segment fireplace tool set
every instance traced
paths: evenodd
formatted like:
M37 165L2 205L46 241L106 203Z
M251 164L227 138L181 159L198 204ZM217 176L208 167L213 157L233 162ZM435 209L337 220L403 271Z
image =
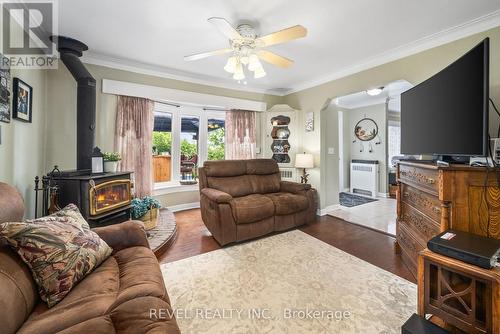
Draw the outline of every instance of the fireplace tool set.
M56 165L50 173L41 177L41 186L40 183L40 177L38 176L35 177L35 189L34 187L35 195L35 218L38 218L39 208L38 209L39 198L39 194L41 191L42 203L41 212L41 216L49 215L60 210L60 207L58 203L58 194L59 188L58 184L56 180L61 173L57 165Z

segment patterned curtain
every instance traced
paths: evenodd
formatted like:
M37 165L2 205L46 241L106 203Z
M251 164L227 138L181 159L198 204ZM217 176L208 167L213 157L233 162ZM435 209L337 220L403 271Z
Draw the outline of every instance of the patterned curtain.
M255 158L256 140L256 114L254 111L238 110L231 110L226 113L226 134L225 132L226 140L226 159L230 160L233 159L251 159Z
M121 171L129 171L134 172L135 181L134 186L136 196L140 197L152 195L153 189L152 166L152 135L154 123L154 102L150 100L142 98L125 96L118 96L118 103L116 120L115 139L115 146L122 158L117 169Z

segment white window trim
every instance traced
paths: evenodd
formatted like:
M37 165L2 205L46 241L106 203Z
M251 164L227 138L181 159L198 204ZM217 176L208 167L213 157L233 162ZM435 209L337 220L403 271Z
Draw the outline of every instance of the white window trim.
M159 102L155 102L154 111L168 113L172 115L172 125L171 134L172 138L171 157L171 181L158 183L154 184L155 195L159 195L177 192L188 191L194 191L198 190L198 185L180 185L180 149L181 127L181 120L182 116L190 116L199 117L200 124L198 138L198 166L201 166L207 160L208 154L208 118L225 119L225 111L204 110L203 107L181 105L178 107Z

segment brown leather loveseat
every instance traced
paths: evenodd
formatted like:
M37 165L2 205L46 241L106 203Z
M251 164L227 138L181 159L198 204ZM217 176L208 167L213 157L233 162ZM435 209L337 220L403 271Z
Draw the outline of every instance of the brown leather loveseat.
M172 314L169 300L157 259L149 248L143 225L129 220L125 223L93 229L113 250L112 255L72 289L64 299L50 309L39 297L36 286L29 269L17 254L7 246L0 244L0 334L20 333L46 334L59 333L119 333L150 334L181 333L174 318L168 316ZM0 222L21 221L24 214L24 203L16 189L0 181Z
M224 245L233 242L237 242L265 235L272 232L285 230L314 221L316 214L316 192L309 184L281 181L281 175L276 161L271 159L253 159L245 160L206 161L203 168L199 168L199 178L201 209L202 218L206 226L218 243Z

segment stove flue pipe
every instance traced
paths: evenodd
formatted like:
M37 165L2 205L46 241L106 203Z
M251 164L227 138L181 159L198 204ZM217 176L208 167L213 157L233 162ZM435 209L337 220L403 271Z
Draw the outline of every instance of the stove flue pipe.
M51 40L55 43L60 54L60 59L71 73L77 83L77 170L91 170L91 158L93 149L95 145L96 104L96 81L83 64L80 59L84 51L88 50L88 46L77 40L62 36L51 36Z

